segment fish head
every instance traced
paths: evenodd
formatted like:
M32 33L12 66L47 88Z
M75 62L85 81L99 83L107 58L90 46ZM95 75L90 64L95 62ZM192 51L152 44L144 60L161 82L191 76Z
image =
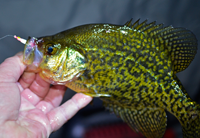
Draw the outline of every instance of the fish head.
M80 74L85 68L85 59L83 55L76 49L74 48L75 44L65 37L66 38L62 38L57 36L46 36L48 37L35 38L33 37L28 39L25 45L24 53L23 58L23 62L27 65L33 66L37 71L42 78L52 84L59 84L63 85L72 80L80 76Z

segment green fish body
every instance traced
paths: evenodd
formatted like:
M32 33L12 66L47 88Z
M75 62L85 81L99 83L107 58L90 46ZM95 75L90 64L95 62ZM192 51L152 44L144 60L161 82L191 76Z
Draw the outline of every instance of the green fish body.
M183 134L184 138L195 138L200 137L200 106L190 98L175 74L187 68L195 56L197 49L197 41L193 33L183 28L163 27L163 24L156 25L155 22L147 24L147 20L139 24L139 20L132 24L130 20L124 25L100 24L92 24L79 26L59 33L51 36L36 38L29 38L26 44L24 54L24 63L29 64L33 64L38 67L39 73L42 78L51 83L65 85L74 91L83 93L95 97L100 97L103 101L104 105L112 112L119 116L133 129L140 132L147 138L160 138L164 135L167 123L166 111L170 112L178 119L182 126Z

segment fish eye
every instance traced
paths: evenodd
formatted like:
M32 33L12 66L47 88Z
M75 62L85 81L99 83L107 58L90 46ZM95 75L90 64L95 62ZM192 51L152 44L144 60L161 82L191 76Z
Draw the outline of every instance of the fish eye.
M47 53L51 55L56 53L57 52L57 48L52 44L48 44L47 47Z

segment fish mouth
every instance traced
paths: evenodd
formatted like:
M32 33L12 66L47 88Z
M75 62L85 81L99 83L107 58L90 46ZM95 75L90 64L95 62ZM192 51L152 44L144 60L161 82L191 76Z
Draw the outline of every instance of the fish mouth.
M47 70L42 70L44 71L39 72L40 77L44 79L46 81L53 85L65 85L66 83L66 81L61 81L59 80L60 76L53 76L52 73Z
M37 38L33 37L32 37L28 39L25 45L23 57L23 61L26 65L30 65L32 64L37 67L39 66L43 58L43 54L38 48L37 42Z

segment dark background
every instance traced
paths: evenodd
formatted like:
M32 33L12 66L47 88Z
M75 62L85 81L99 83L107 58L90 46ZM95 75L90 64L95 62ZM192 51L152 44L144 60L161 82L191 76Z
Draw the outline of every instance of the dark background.
M79 25L93 23L102 23L123 24L132 18L135 22L139 17L141 22L147 19L149 23L156 20L158 24L163 22L165 26L172 25L175 27L184 27L192 31L196 36L199 41L200 39L200 1L196 0L122 0L55 0L36 0L32 1L24 0L8 0L6 1L0 0L0 37L8 34L17 35L23 38L28 38L28 36L33 36L37 37L54 34L59 32ZM82 110L61 129L51 135L51 138L64 136L74 138L82 137L86 124L98 124L101 122L106 122L109 120L119 121L119 119L105 111L101 104L101 100L95 99L93 104ZM195 58L189 67L184 71L178 74L178 76L191 97L198 102L200 101L200 65L199 63L200 55L199 50ZM18 52L23 50L24 45L18 42L11 37L9 37L4 39L0 40L0 63L4 61L8 57L12 56ZM172 116L168 115L168 126L173 127L177 134L180 135L180 126ZM65 96L65 100L71 97L75 93L68 90Z

